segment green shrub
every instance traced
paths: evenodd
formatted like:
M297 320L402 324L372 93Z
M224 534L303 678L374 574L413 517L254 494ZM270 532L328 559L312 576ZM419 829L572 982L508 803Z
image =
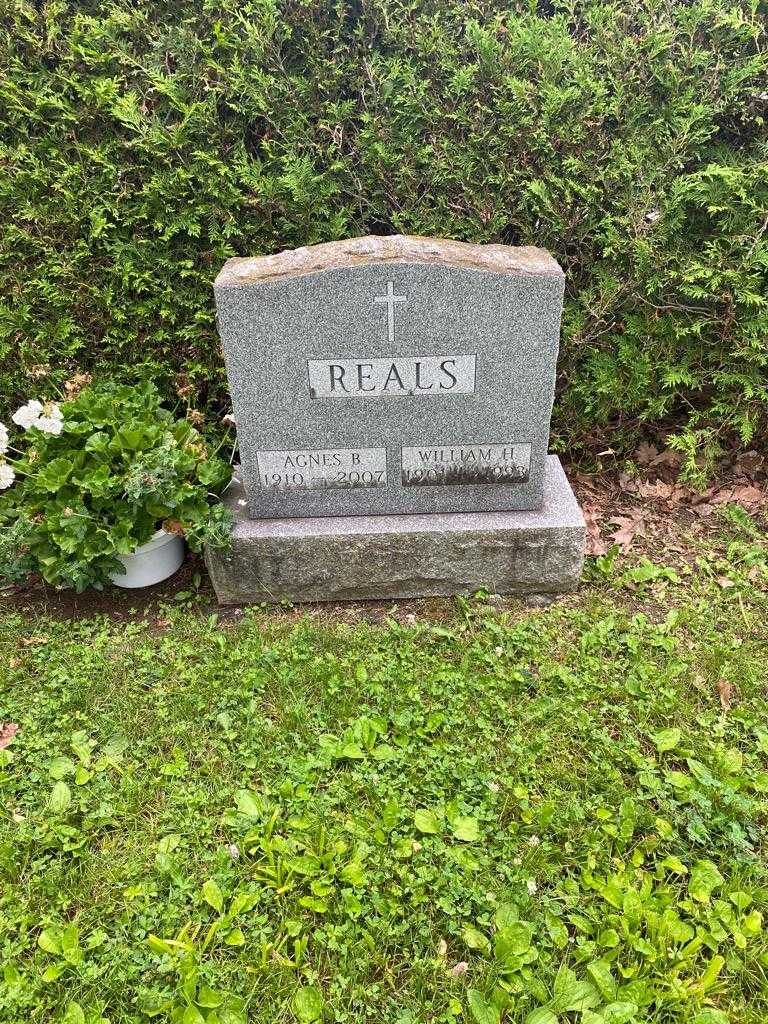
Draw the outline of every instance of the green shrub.
M214 320L211 283L224 259L363 233L405 232L548 247L563 264L569 280L554 431L560 448L634 442L646 423L673 433L690 461L738 438L748 445L766 425L768 194L765 6L757 0L624 0L545 3L532 0L360 0L332 5L322 0L202 0L31 3L9 0L2 17L5 76L0 77L3 243L0 253L0 382L3 396L24 397L28 376L111 365L127 379L151 375L167 390L193 385L196 401L223 409L226 385Z
M221 492L231 477L230 465L207 449L195 427L162 408L156 387L147 381L142 386L88 387L62 405L32 401L14 413L14 423L24 429L11 432L9 449L0 458L3 493L0 502L0 580L18 580L35 571L57 587L101 588L113 572L125 572L117 556L130 554L161 528L184 535L192 549L200 552L205 542L224 547L230 540L231 517L223 505L208 500Z

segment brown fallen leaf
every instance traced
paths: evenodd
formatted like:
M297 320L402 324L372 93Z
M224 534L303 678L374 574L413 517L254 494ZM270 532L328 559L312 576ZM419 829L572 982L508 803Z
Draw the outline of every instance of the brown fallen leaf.
M3 749L9 746L19 729L18 723L0 723L0 749Z
M622 553L626 553L630 548L635 535L645 536L645 522L642 512L636 512L626 516L612 515L609 521L618 528L609 535L620 548Z
M682 455L670 449L666 449L653 459L653 465L658 466L667 466L673 469L678 468L682 460Z
M637 462L641 465L649 465L657 458L659 453L656 447L643 441L636 450L635 455Z
M34 637L22 638L20 641L23 646L43 645L48 643L48 636L32 636Z
M728 711L731 705L733 687L726 679L720 678L717 685L717 688L722 709L724 712Z
M737 455L736 464L738 471L748 476L753 476L763 468L765 461L765 457L755 450L751 450Z
M18 668L22 663L21 659L13 657L8 660L9 661L8 665L11 670Z
M638 489L638 481L634 478L625 472L621 470L618 479L621 490L628 493L637 493Z
M452 977L456 978L461 976L467 972L469 966L467 962L462 961L455 964L448 973Z
M606 540L602 536L600 525L600 515L596 508L591 506L585 505L583 511L587 529L586 540L586 553L590 556L597 556L604 555L608 550L609 546Z
M715 512L715 508L712 504L705 502L698 504L692 506L692 511L698 516L705 518L711 517Z
M759 488L751 484L747 485L742 484L734 487L724 487L710 498L711 504L721 505L735 502L747 507L759 506L766 501L766 497Z
M653 483L649 481L638 481L638 493L643 497L649 497L664 500L669 500L673 494L675 489L674 485L665 482L660 479Z
M766 501L766 497L762 491L757 487L753 485L743 485L733 488L733 500L742 505L750 506L759 505Z

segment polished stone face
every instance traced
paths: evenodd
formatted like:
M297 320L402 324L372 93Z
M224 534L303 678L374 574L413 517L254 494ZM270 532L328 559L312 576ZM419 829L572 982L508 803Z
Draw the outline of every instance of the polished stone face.
M348 240L267 257L228 261L215 284L219 323L237 424L243 476L250 514L256 517L297 517L529 509L541 507L562 304L563 274L556 262L544 251L394 236Z

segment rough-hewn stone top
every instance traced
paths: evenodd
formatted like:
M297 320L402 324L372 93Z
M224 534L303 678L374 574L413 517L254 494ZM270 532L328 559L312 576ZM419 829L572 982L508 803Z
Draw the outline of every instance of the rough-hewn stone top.
M534 247L514 247L497 244L477 244L419 236L389 236L368 236L309 246L260 257L233 258L227 261L215 281L216 288L275 282L288 278L339 269L349 269L364 265L402 263L441 266L521 276L563 276L563 271L548 251Z

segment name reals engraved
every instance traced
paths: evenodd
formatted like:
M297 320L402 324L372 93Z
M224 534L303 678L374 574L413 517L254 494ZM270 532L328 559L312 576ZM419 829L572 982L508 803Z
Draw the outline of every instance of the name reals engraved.
M528 480L530 471L531 443L509 443L499 444L476 444L402 448L401 468L401 482L404 487L421 486L436 486L504 484L522 483Z
M257 452L259 483L262 488L279 491L372 488L387 487L386 448L351 448L344 449L266 451Z
M308 384L311 398L357 398L468 394L474 394L476 356L472 354L359 359L340 358L336 359L308 360Z

